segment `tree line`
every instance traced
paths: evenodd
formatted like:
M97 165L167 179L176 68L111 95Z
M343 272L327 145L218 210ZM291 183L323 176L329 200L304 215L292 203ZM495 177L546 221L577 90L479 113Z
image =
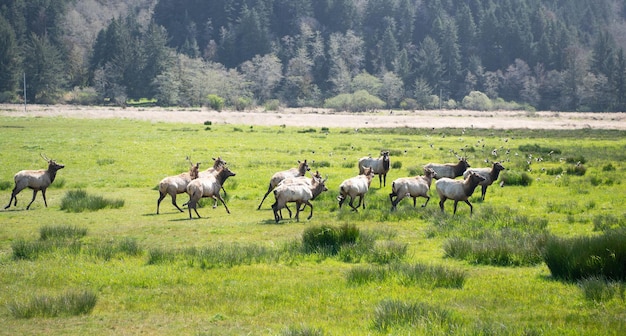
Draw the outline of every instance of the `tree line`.
M460 107L483 110L497 108L572 111L626 111L626 62L622 46L616 41L623 36L626 7L623 1L613 0L588 1L584 0L255 0L133 0L134 9L113 17L85 44L66 28L68 20L73 19L80 2L68 0L0 0L0 101L15 102L22 100L26 81L26 101L40 103L125 104L130 100L149 99L162 106L229 106L240 109L256 106L327 107L357 111L375 108L427 109ZM151 16L145 21L140 15L147 7Z

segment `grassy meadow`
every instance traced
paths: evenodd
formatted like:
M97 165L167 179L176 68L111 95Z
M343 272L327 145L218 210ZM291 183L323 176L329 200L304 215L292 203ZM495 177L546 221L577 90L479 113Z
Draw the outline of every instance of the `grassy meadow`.
M331 129L232 125L160 123L115 119L105 120L0 117L0 204L4 208L10 198L14 175L18 170L46 168L41 153L65 165L47 192L47 209L40 193L28 212L25 208L33 194L28 188L18 195L18 205L0 213L0 335L68 334L126 335L130 334L189 335L619 335L626 330L625 283L601 279L566 281L553 277L540 252L548 236L563 238L594 237L626 226L626 132L592 129L561 131L469 129ZM433 181L430 203L423 209L424 198L418 198L416 209L408 197L392 213L389 195L393 179L422 174L422 165L431 162L456 162L456 154L466 157L472 167L487 167L497 159L506 168L499 181L490 186L482 202L479 187L470 199L475 209L471 218L468 206L461 202L454 217L450 200L441 214ZM225 182L229 215L221 205L214 210L208 200L198 211L203 218L190 220L188 212L179 213L166 196L156 216L157 184L163 177L188 171L187 155L204 170L212 165L212 157L221 156L236 175ZM313 218L307 222L308 207L297 222L287 218L276 225L270 206L275 201L271 193L257 211L272 173L294 167L304 158L326 178L329 190L313 201ZM382 149L390 150L392 167L382 188L376 176L366 197L367 208L356 213L347 206L339 209L336 199L340 182L358 173L357 160L366 155L377 156ZM62 205L70 196L93 197L102 209L73 209ZM347 241L341 245L308 244L323 236L328 241ZM189 199L185 193L178 196L179 207Z

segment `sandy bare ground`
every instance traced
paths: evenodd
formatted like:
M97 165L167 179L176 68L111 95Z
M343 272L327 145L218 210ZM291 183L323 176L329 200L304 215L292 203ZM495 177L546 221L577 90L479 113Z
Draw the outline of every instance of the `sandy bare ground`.
M580 129L585 128L626 130L626 113L530 112L518 111L492 111L488 112L459 110L399 111L382 110L377 112L359 113L339 113L328 110L307 108L295 109L284 109L270 112L261 110L240 112L236 111L214 111L203 108L132 108L62 105L22 105L0 104L0 115L19 117L25 116L36 117L101 118L136 119L157 122L203 123L210 120L214 124L250 125L267 126L334 127L367 128L371 127L392 128L398 127L421 128L442 128L446 127L461 128L506 129Z

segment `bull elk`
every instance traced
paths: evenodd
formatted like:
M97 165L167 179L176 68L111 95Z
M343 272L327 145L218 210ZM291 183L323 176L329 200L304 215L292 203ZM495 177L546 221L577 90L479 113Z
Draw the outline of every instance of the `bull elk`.
M65 167L64 165L58 163L53 160L48 158L42 153L41 157L48 162L48 170L24 170L20 171L14 175L15 186L12 191L11 199L5 209L10 208L12 201L14 206L17 206L17 194L21 192L24 188L29 188L33 190L33 196L31 201L26 208L28 210L35 199L38 191L41 190L43 197L45 206L47 207L46 190L49 187L56 177L57 171Z

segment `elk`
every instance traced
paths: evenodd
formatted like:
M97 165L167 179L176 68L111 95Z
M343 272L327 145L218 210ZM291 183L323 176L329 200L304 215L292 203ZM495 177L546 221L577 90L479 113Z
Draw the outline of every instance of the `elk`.
M280 182L285 179L290 177L294 177L305 176L306 172L310 170L310 168L308 165L307 160L302 161L298 161L298 167L292 168L288 170L282 171L276 173L271 177L268 189L263 198L257 209L259 211L264 201L270 192L275 189Z
M426 202L421 206L425 208L431 197L428 195L432 181L436 174L434 170L429 168L425 168L423 176L400 178L396 179L392 184L392 191L389 195L392 205L392 210L395 210L398 203L406 197L412 197L414 207L416 207L416 198L421 196L426 198Z
M389 151L381 151L379 158L372 158L371 156L363 157L358 160L359 174L363 175L365 168L368 167L372 168L374 174L379 175L379 188L382 186L386 186L386 176L390 168L390 164Z
M277 186L290 184L294 185L306 185L311 186L314 182L315 179L322 180L322 175L317 171L313 174L311 174L311 178L305 177L306 176L290 177L285 179L280 182ZM286 204L285 207L289 213L289 217L292 218L292 213L289 207ZM282 220L282 210L279 210L280 217Z
M361 205L365 208L365 203L364 199L365 195L369 189L374 173L373 169L370 167L366 167L361 175L347 179L340 184L340 192L338 198L340 209L348 196L350 197L349 205L356 213ZM355 208L353 204L354 200L358 195L359 201Z
M458 164L447 163L445 164L430 163L424 166L424 168L429 168L434 170L436 174L436 179L444 178L444 177L453 179L459 176L462 176L465 171L470 167L471 167L465 158L461 157L460 156Z
M176 204L176 195L185 192L188 184L199 177L199 169L200 161L194 165L187 156L187 161L189 161L190 167L189 172L184 173L174 176L167 177L161 180L159 184L159 198L157 202L157 210L156 214L159 214L159 209L161 201L169 194L171 198L172 203L180 212L184 211Z
M470 206L470 216L474 209L468 199L473 193L478 184L485 180L484 178L475 173L470 173L465 180L456 180L449 178L441 178L435 183L440 199L439 205L442 212L444 211L444 202L448 199L454 200L454 209L453 214L455 214L457 209L457 204L459 201L463 201Z
M484 201L487 189L491 184L497 180L501 171L506 169L498 162L494 162L491 168L483 168L469 169L464 173L464 177L467 177L472 171L486 179L479 184L482 188L481 193L481 199Z
M216 175L225 165L226 167L227 162L222 159L218 156L217 158L212 158L214 161L214 165L204 171L200 172L198 177L201 178L208 177L211 175ZM214 203L213 208L216 208L218 206L218 202L216 198ZM224 193L224 197L226 197L226 192L223 185L222 184L221 189Z
M15 186L12 191L11 198L8 204L5 208L6 209L10 208L12 201L14 206L17 206L17 194L21 192L24 188L29 188L33 190L33 196L31 201L26 208L28 210L34 201L39 190L41 190L45 206L47 208L46 189L49 187L56 177L57 171L65 167L64 165L58 163L53 160L48 158L42 153L41 157L48 162L48 166L47 170L24 170L20 171L14 175Z
M236 174L227 167L223 167L214 175L203 178L199 178L192 181L188 184L186 190L190 197L188 203L189 219L192 219L192 214L191 209L194 210L198 218L201 218L197 210L197 203L201 198L210 197L216 200L220 200L224 206L228 215L230 212L222 197L219 192L226 179Z
M312 217L313 213L313 205L309 202L314 199L321 193L328 190L325 184L326 179L322 179L313 177L311 185L303 184L283 184L276 187L273 191L276 200L272 207L276 223L278 223L281 218L278 212L285 207L288 202L296 202L296 213L295 217L298 222L299 220L299 212L304 210L307 204L311 209L310 214L307 218L309 221ZM304 207L300 208L304 203Z

